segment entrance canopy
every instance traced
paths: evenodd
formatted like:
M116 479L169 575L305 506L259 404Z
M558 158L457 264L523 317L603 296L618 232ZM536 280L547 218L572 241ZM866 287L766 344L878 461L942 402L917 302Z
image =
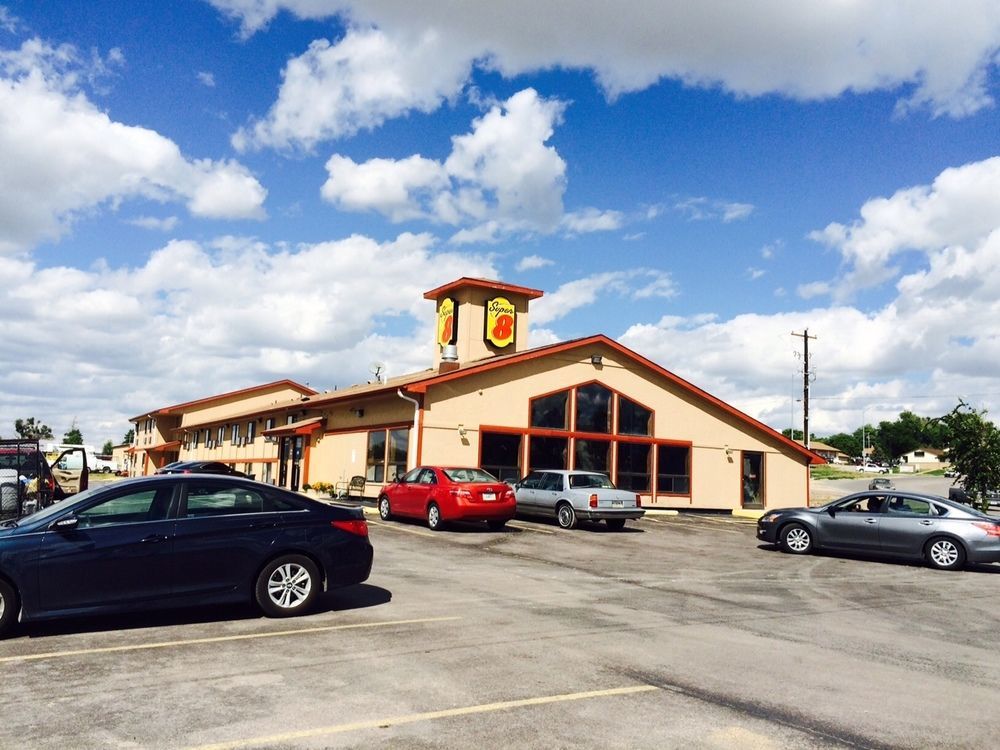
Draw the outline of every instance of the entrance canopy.
M307 435L319 429L323 428L325 421L324 417L313 417L285 425L265 430L261 434L270 437L285 437L299 435Z

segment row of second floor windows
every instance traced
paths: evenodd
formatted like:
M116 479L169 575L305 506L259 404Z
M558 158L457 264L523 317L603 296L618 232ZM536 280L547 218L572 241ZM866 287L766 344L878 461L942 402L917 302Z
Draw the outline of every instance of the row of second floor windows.
M230 423L213 427L203 428L186 433L184 439L184 445L185 449L197 448L202 445L208 448L217 447L227 442L235 446L254 442L257 436L257 420L250 420L245 422ZM276 418L271 417L263 421L263 430L268 430L276 427Z

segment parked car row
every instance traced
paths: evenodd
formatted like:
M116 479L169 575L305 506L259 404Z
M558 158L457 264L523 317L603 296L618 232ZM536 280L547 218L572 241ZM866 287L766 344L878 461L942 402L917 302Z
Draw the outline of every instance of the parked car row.
M512 485L502 482L484 470L476 468L421 466L408 472L382 488L377 501L380 516L385 522L396 516L426 520L430 529L439 530L449 521L484 521L493 529L500 529L517 514L554 518L560 527L572 530L580 520L604 521L609 528L621 530L628 519L642 518L641 497L635 493L617 489L605 474L590 471L550 470L535 471Z

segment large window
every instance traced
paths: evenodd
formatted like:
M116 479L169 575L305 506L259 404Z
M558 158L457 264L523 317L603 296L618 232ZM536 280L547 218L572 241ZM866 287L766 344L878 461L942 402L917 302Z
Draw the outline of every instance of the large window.
M690 448L686 446L660 445L657 450L657 491L661 493L682 494L690 494Z
M652 421L652 411L620 395L618 414L618 434L646 436L651 435Z
M530 450L529 462L532 469L567 469L567 457L568 439L538 436L531 436L529 440Z
M635 443L618 443L618 458L617 487L637 492L650 492L650 445Z
M371 482L385 483L385 454L387 439L387 432L383 430L368 432L366 479Z
M405 473L407 467L409 436L409 428L400 428L388 430L387 467L386 475L391 479L396 476Z
M531 427L568 430L567 415L567 410L569 391L565 391L535 399L531 403Z
M612 392L604 386L595 383L577 388L576 397L576 432L607 433L611 432L611 404Z
M611 442L606 440L590 440L576 439L574 443L574 469L597 471L607 473L610 469L610 456Z
M484 431L480 434L481 446L481 455L480 466L485 470L504 481L515 481L521 477L521 454L522 436L518 434L509 434Z
M366 479L371 482L382 483L404 473L407 465L409 436L409 428L375 430L368 433L366 460Z

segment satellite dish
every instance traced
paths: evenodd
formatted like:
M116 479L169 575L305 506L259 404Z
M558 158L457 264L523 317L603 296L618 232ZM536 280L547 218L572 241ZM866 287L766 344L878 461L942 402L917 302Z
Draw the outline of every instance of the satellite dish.
M368 381L371 383L381 383L385 381L383 375L386 366L384 362L374 361L369 366L369 370L372 374L372 380Z

